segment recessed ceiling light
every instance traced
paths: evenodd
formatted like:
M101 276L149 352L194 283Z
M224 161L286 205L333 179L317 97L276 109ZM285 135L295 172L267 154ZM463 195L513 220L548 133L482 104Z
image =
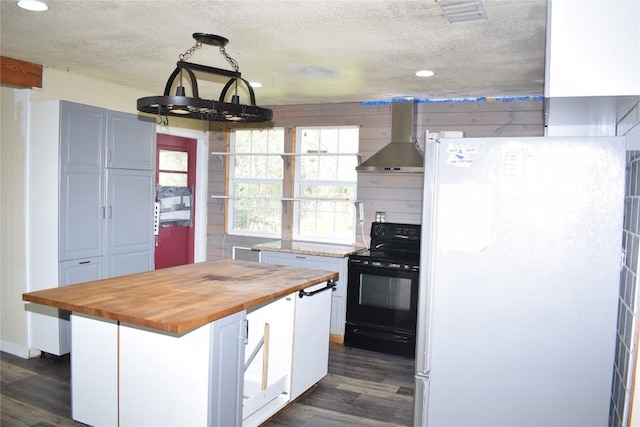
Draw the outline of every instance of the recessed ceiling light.
M45 1L37 0L16 0L16 4L20 7L27 10L34 11L44 11L48 10L48 6L43 2Z
M261 83L257 82L250 82L250 85L254 88L259 88L263 86Z
M435 73L433 71L429 70L421 70L419 71L418 71L414 74L418 77L429 77L434 76Z

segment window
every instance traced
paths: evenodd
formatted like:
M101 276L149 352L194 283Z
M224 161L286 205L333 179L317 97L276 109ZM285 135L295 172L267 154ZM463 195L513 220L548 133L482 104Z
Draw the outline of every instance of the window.
M158 184L165 186L174 186L187 187L188 169L188 153L186 152L167 150L160 149L158 155Z
M355 202L357 195L357 175L356 170L359 139L359 128L355 126L349 127L301 127L297 129L296 151L299 156L296 169L295 187L295 197L301 201L294 204L294 239L346 243L353 243L355 238Z
M229 177L227 223L228 233L233 234L352 244L355 240L357 176L356 171L359 140L359 128L355 126L341 127L298 127L295 133L297 140L293 141L293 133L289 133L291 139L285 141L285 128L276 128L268 130L238 129L232 131L229 161ZM283 210L283 201L293 209ZM285 151L284 146L297 148ZM283 224L287 226L284 235L282 229ZM293 163L296 168L288 169ZM292 171L285 175L285 170Z
M230 199L227 219L229 232L233 234L239 234L280 238L281 234L282 208L280 200L282 196L283 162L280 155L284 152L284 128L275 128L267 130L236 130L232 132L231 151L234 155L230 156L229 191Z

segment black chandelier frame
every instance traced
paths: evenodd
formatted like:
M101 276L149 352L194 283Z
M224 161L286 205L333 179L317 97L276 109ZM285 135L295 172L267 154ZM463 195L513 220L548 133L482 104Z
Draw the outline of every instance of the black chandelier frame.
M184 61L182 54L175 69L168 79L162 96L143 97L137 100L137 110L143 112L166 117L170 116L218 122L249 123L262 123L272 121L272 110L256 106L254 89L248 81L242 77L235 62L221 49L222 54L235 66L236 70L228 70ZM219 96L218 100L201 98L199 94L198 83L195 72L199 72L229 78ZM203 43L222 47L229 41L223 37L200 33L196 33L192 36L197 40L198 44L188 52L189 54ZM241 104L237 92L238 84L244 85L249 93L250 105ZM183 73L188 75L191 85L192 97L185 96L185 90L182 84ZM176 95L171 95L171 90L178 75L180 79ZM234 86L235 92L231 98L231 103L226 101L228 92Z

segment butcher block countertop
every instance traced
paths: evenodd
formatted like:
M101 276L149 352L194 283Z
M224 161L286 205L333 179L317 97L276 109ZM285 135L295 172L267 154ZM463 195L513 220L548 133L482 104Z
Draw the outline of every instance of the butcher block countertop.
M339 278L336 272L288 267L244 261L226 259L217 261L205 262L158 270L38 291L23 294L23 300L71 311L178 334L182 334L218 319L280 298L313 285Z
M284 240L278 240L270 242L253 245L250 249L258 251L267 251L288 253L342 258L347 257L351 254L365 249L366 248L356 246L342 245Z

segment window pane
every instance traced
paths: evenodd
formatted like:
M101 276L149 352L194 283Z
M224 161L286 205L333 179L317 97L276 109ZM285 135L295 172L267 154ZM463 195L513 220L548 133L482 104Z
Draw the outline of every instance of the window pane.
M337 174L338 159L339 157L324 156L319 158L319 165L318 170L319 172L318 179L325 181L328 180L336 180L338 173Z
M241 197L253 197L276 198L281 198L281 189L282 187L281 183L265 183L243 182L236 182L233 189L233 195Z
M299 179L304 180L314 180L318 179L318 174L319 162L318 157L314 156L302 156L299 160Z
M170 186L187 187L187 173L177 173L159 172L159 178L158 176L159 185L166 186Z
M302 198L313 198L320 199L324 198L353 200L354 196L354 189L350 187L344 186L318 185L300 185L300 191L299 196Z
M159 150L159 170L166 170L181 171L186 172L188 169L188 154L185 152L165 150Z
M281 227L281 203L262 199L236 199L234 204L233 219L233 229L237 231L252 231L262 233L279 234Z
M251 156L245 155L239 155L234 157L233 162L233 166L231 173L233 177L238 178L251 178Z

